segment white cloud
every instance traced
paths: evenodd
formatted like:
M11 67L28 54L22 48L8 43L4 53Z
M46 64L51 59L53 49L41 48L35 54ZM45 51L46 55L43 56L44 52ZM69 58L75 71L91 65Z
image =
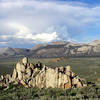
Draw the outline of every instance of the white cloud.
M19 39L30 40L34 42L35 41L42 42L40 43L50 42L54 40L59 40L58 36L56 32L52 32L54 33L48 33L34 34L35 35L31 34L27 34L21 33L22 34L17 33L19 34L9 35L1 35L0 38L5 40L11 38L9 39L14 38ZM24 42L24 41L23 40L23 42Z
M45 43L50 42L54 40L58 39L58 37L56 33L57 32L52 32L54 33L47 33L33 34L28 33L30 34L19 34L19 33L14 35L13 37L16 38L28 40L37 41L43 43L47 42Z
M44 43L45 42L50 42L54 40L58 39L57 33L56 32L48 33L41 33L35 34L30 32L32 31L27 27L23 25L17 23L13 23L11 22L7 24L9 28L10 26L11 29L15 29L15 33L14 34L6 35L1 35L0 38L5 40L11 38L21 39L28 40L36 41Z
M6 45L8 43L6 42L0 42L0 45Z
M50 34L46 33L38 34L34 36L33 35L33 40L36 40L42 42L50 42L57 39L57 37L58 37L56 32L54 32Z
M100 6L90 7L88 7L88 5L77 3L61 2L54 1L56 2L51 1L51 2L35 0L2 0L2 2L0 2L0 38L3 42L7 41L8 45L10 41L10 45L15 42L16 39L17 43L19 41L23 42L23 44L26 43L25 41L30 44L31 42L31 44L35 42L50 42L58 39L65 40L74 40L74 37L80 34L84 34L84 30L87 26L92 24L93 25L100 23L100 15L99 10L100 12ZM20 46L20 42L18 43Z

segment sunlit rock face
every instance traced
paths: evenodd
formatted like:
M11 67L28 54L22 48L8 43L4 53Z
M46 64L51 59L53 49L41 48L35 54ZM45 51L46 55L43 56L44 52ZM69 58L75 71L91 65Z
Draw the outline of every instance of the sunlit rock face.
M36 45L33 47L29 49L13 48L0 48L0 58L15 57L23 57L25 56L37 58L37 57L40 58L47 58L51 57L49 58L62 57L82 57L89 56L87 57L92 56L100 56L100 40L95 40L95 41L88 43L77 43L67 42L59 41L47 44L40 44ZM23 61L27 58L24 58L22 62L25 62Z
M77 76L77 75L70 70L70 66L55 68L56 69L50 68L48 67L39 62L40 63L34 64L28 62L28 58L24 57L21 61L16 64L16 66L13 71L12 75L7 74L6 76L1 76L0 79L0 86L4 86L8 87L10 83L17 84L22 84L23 86L29 88L27 87L31 87L48 88L50 87L55 88L61 88L66 89L74 87L75 88L80 88L84 86L87 86L86 81Z

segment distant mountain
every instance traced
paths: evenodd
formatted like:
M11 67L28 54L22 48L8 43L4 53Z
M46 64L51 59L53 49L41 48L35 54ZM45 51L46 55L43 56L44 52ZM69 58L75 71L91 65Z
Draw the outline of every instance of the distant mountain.
M96 40L90 43L85 44L83 43L76 43L61 41L53 42L49 44L40 44L36 45L30 49L26 49L14 48L0 48L0 57L19 57L23 56L36 57L47 57L45 58L52 57L78 57L93 56L100 56L100 40Z
M79 43L65 42L61 41L63 42L59 41L61 42L54 42L50 44L47 44L43 45L45 44L38 46L40 45L37 45L30 50L29 55L33 57L78 57L83 56L81 57L86 56L100 56L100 40L96 40L90 43L85 44L83 43Z
M18 57L26 55L29 51L28 49L24 49L16 48L12 48L6 47L8 48L0 48L0 58L5 57Z
M96 46L100 45L100 40L95 40L90 43L88 44L95 46Z

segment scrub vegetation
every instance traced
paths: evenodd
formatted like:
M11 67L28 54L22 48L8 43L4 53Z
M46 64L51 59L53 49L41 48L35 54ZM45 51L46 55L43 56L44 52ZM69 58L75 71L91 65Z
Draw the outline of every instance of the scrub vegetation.
M88 99L92 100L93 99L98 100L100 97L100 58L98 57L91 57L89 58L63 58L59 60L56 59L58 58L54 58L36 59L30 58L29 61L35 64L35 63L40 62L48 66L49 67L56 68L54 67L59 67L63 66L70 65L73 72L74 72L81 77L86 79L87 81L90 85L87 87L86 87L79 89L68 89L66 90L54 88L55 89L50 88L46 89L40 89L36 87L34 88L25 88L20 85L14 85L10 84L10 86L8 90L2 90L2 87L0 87L0 100L84 100ZM8 73L12 73L13 69L15 66L16 62L20 60L20 58L11 58L7 59L0 59L0 75L3 74L3 75Z

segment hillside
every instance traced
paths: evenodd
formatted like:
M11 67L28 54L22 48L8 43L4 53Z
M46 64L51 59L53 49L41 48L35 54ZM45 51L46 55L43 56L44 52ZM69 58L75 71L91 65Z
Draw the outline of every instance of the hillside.
M5 57L18 57L23 56L27 54L29 50L27 49L14 48L10 48L8 47L6 48L0 48L0 58Z
M46 58L51 57L77 57L92 56L100 56L100 40L96 40L94 41L86 44L80 43L74 43L62 41L53 42L48 44L40 44L36 45L30 49L26 49L14 48L0 48L0 57L19 57L24 56L40 58L42 57Z
M100 56L100 40L96 40L92 42L87 44L78 43L64 42L55 42L47 45L39 46L37 45L30 50L29 54L34 57L67 57L72 56L70 57L85 56Z

